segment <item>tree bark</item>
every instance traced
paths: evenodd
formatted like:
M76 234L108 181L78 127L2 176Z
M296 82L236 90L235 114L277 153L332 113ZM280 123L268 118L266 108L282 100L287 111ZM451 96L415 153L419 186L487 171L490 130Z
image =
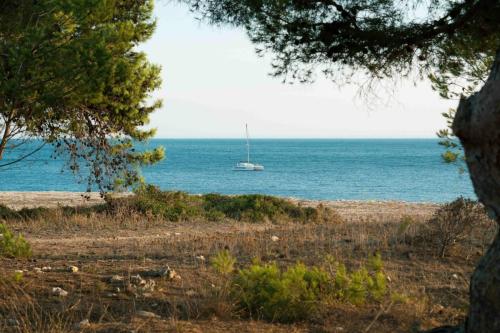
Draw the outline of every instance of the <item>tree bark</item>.
M500 224L500 50L499 48L488 79L480 91L466 99L461 99L454 122L453 130L463 145L467 164L474 188L480 202L482 202L488 210L490 215ZM500 235L497 234L493 243L481 259L472 276L470 287L470 307L467 321L464 327L465 333L500 333Z
M0 141L0 160L2 160L3 156L7 143L9 139L11 127L11 119L8 119L5 124L5 129L2 137Z

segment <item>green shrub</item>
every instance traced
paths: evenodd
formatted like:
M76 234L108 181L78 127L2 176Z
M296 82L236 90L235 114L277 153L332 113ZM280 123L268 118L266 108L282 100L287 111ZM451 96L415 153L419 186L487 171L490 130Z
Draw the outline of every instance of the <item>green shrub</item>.
M376 252L372 257L370 257L368 262L369 266L370 269L375 272L381 272L383 268L383 261L380 252Z
M127 197L115 198L108 196L106 200L108 204L108 208L112 213L132 211L138 213L147 215L150 214L154 216L165 218L166 220L175 222L199 216L202 216L201 209L201 199L196 196L189 195L183 192L165 192L156 187L151 185L147 185L138 189L134 196Z
M296 264L282 274L276 264L254 264L248 268L239 271L233 282L233 294L241 308L247 311L250 315L272 321L289 322L306 319L317 310L322 294L322 289L329 285L327 273L317 268L309 269L304 264Z
M152 185L145 185L137 190L134 196L116 198L109 196L105 197L109 211L114 214L118 212L131 212L162 217L170 221L177 221L198 218L214 221L221 221L225 219L231 219L240 221L257 222L270 221L274 223L293 221L305 223L332 222L340 222L341 218L331 209L322 205L315 208L311 207L301 207L288 200L264 195L245 195L231 196L216 194L207 194L202 196L192 195L182 192L165 192Z
M23 277L24 277L22 272L17 271L13 273L12 277L12 281L17 284L21 283L23 281Z
M363 266L353 272L348 272L344 264L335 263L335 272L329 273L324 269L316 267L309 268L300 263L290 267L284 273L274 264L265 264L255 263L248 268L239 270L232 283L232 294L240 308L250 315L272 321L291 322L308 319L319 310L322 302L333 300L350 303L356 305L361 305L368 301L380 301L388 295L387 279L382 270L382 260L378 253L370 261L370 270Z
M16 216L16 212L13 210L3 205L0 205L0 219L5 219L3 220L11 219Z
M22 235L15 236L5 225L0 223L0 257L23 258L28 258L32 255L30 244L26 241Z
M67 207L47 208L43 207L29 208L23 208L19 210L14 210L0 204L0 219L7 220L31 220L46 219L48 220L60 217L61 215L66 216L71 216L79 214L87 214L103 212L106 210L107 206L103 204L89 207Z
M269 221L276 223L282 221L289 221L291 220L305 223L314 222L325 222L329 221L336 222L340 222L341 218L331 209L320 205L316 208L310 207L301 207L287 200L275 197L255 194L251 195L227 196L216 194L208 194L203 196L204 203L203 206L206 212L220 212L224 216L232 219L252 222Z
M33 208L23 208L18 211L14 210L0 204L0 219L8 220L9 219L24 219L22 220L31 219L37 219L43 217L49 213L51 209L41 207Z
M211 263L212 267L220 274L227 275L233 272L234 270L234 266L236 262L236 258L234 258L228 250L224 250L219 252L212 258Z
M220 211L213 209L211 209L205 212L205 216L208 221L217 222L221 221L226 217L224 213Z

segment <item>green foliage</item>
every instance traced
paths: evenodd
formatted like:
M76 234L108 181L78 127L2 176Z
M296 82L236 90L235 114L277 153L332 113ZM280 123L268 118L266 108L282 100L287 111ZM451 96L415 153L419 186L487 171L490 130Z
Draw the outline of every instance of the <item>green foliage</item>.
M62 213L65 216L71 216L77 214L88 214L93 213L102 212L106 210L107 206L103 204L89 207L69 207L47 208L43 207L27 208L23 208L19 210L14 210L0 204L0 219L7 220L31 220L48 219L48 220L56 218Z
M218 273L223 275L227 275L233 272L234 270L234 266L236 263L236 258L234 258L228 250L224 250L219 252L211 259L211 265Z
M5 225L0 223L0 257L21 258L29 258L32 254L30 244L26 241L22 235L15 236Z
M14 272L12 276L12 278L13 282L18 284L22 282L23 278L23 273L21 272Z
M345 298L351 303L355 305L360 305L364 304L368 295L368 287L373 286L373 282L366 269L361 267L359 270L355 271L350 274L348 286L345 294Z
M233 282L233 294L240 306L250 314L270 321L291 322L306 319L318 309L319 301L322 296L322 288L328 284L328 275L324 272L317 268L309 269L304 265L299 263L282 273L275 264L254 264L248 268L239 271Z
M372 271L377 272L381 272L383 269L383 261L380 252L376 252L373 256L369 258L369 267Z
M163 192L156 187L151 185L147 185L138 189L133 197L119 198L115 199L111 197L106 197L109 209L115 213L121 210L125 212L129 210L143 214L151 214L155 216L161 217L167 220L176 222L200 216L202 214L201 201L199 197L189 195L183 192Z
M450 1L446 0L424 1L369 0L363 1L292 1L272 0L266 1L244 0L182 0L212 24L228 24L246 29L259 54L267 52L274 56L272 64L273 74L291 81L309 82L314 79L317 72L321 72L330 77L342 82L340 75L349 81L354 71L371 74L376 78L409 75L415 67L422 74L435 73L436 80L447 86L458 77L466 81L488 60L498 47L500 38L497 22L500 15L500 4L496 1Z
M216 194L208 194L203 196L204 203L203 206L205 210L211 214L218 212L229 218L246 221L255 222L268 220L276 223L277 222L291 220L306 223L315 222L338 221L341 219L332 210L321 206L317 208L307 207L300 207L287 200L275 197L255 194L253 195L227 196Z
M310 268L300 263L290 267L285 271L281 271L275 263L267 264L254 263L248 268L240 270L234 278L232 285L232 295L240 307L251 316L273 321L286 322L291 322L308 319L320 310L322 302L334 300L350 303L356 305L361 305L368 301L380 301L388 295L387 279L382 270L383 263L378 253L370 261L370 270L363 266L352 272L348 272L344 264L335 263L335 272L329 272L323 268L315 267Z
M12 219L16 217L17 217L17 215L15 211L3 205L0 205L0 220L3 220Z
M447 128L438 131L436 135L440 138L439 145L443 146L445 150L441 155L442 159L445 163L458 165L460 173L466 172L465 158L462 147L458 139L454 134L452 128L453 121L456 113L456 109L450 109L445 113L441 113L446 120L447 124Z
M177 221L198 218L202 218L212 221L220 221L226 218L243 221L256 222L269 221L275 223L293 221L305 223L340 222L341 218L331 209L320 205L316 208L308 207L301 207L289 201L274 197L262 195L250 195L228 196L216 194L209 194L201 196L192 195L182 192L164 192L151 185L145 185L138 189L135 196L115 199L107 197L109 208L113 211L124 209L132 210L144 214L151 214L155 216L159 216L171 221Z
M102 191L111 190L117 178L121 178L125 187L139 180L139 166L156 162L163 158L163 148L143 149L134 148L135 143L144 141L154 135L154 130L143 130L152 112L160 107L160 101L147 102L153 93L160 85L160 68L148 62L145 53L138 51L138 46L152 36L155 26L153 15L153 0L133 0L111 1L103 0L71 1L57 0L47 1L5 0L0 5L0 95L0 157L30 138L40 138L55 147L54 157L64 157L67 161L67 167L76 174L89 174L86 178L89 190L95 185Z

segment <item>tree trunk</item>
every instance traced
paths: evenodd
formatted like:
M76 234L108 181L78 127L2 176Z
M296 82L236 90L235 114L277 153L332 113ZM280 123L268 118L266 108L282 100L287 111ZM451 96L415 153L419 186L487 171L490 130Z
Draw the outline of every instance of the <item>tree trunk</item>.
M469 171L475 191L479 199L486 207L493 218L500 224L500 50L499 48L489 77L484 86L479 92L466 99L461 99L453 125L454 132L460 140L463 146ZM470 307L467 321L464 328L466 333L500 333L500 236L497 235L492 245L481 259L472 276L470 287Z

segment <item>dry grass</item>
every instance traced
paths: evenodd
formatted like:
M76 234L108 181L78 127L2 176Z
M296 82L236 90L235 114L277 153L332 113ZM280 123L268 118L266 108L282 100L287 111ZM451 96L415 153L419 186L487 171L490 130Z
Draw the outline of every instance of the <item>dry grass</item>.
M62 209L56 209L42 219L4 221L10 228L25 235L32 244L34 255L33 260L0 259L0 332L226 332L363 332L370 326L369 332L411 332L441 324L456 323L463 319L468 304L467 297L469 277L489 238L456 244L445 258L440 258L432 243L422 243L417 236L438 205L424 204L344 202L340 203L324 203L336 208L346 223L300 224L261 224L227 221L217 223L202 220L174 223L157 218L123 211L113 215L85 210L75 214L68 214ZM246 319L240 316L220 285L220 278L209 265L209 259L222 249L227 249L237 258L239 267L247 265L254 258L276 262L283 267L300 261L310 265L323 265L328 254L346 263L348 267L355 268L370 254L379 250L384 258L385 271L389 277L391 290L406 294L407 303L397 304L386 311L388 303L370 304L359 307L337 303L330 304L310 321L288 325L284 325ZM181 280L158 277L150 277L156 284L154 291L142 292L128 286L119 290L108 281L114 275L121 275L127 280L138 273L146 279L148 272L168 265L181 276ZM69 292L67 297L51 296L52 287L60 287ZM140 310L154 312L160 318L144 318L138 315ZM21 281L13 281L14 270L26 270ZM85 319L89 319L90 325L77 330L75 324ZM64 268L70 265L78 266L79 273L70 273ZM37 273L34 268L52 267L51 272ZM494 229L485 227L485 232L494 233ZM302 202L302 206L318 203ZM276 236L280 239L274 242L271 236Z

